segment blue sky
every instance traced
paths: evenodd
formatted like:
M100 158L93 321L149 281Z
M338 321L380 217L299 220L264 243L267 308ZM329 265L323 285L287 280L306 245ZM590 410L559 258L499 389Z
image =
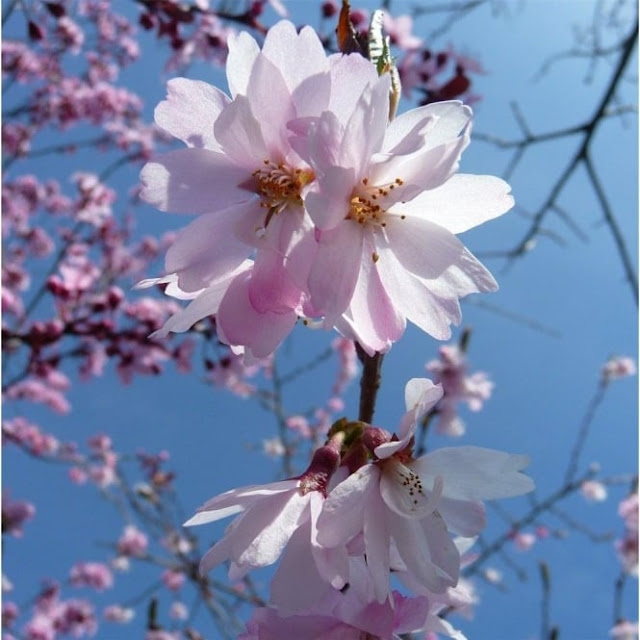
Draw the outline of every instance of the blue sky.
M461 442L528 454L540 499L559 488L579 423L597 384L601 365L613 354L637 355L637 312L611 238L583 172L578 172L561 198L563 205L589 237L586 243L576 238L557 217L548 217L545 226L565 239L565 247L542 238L534 250L504 271L504 260L484 260L501 284L500 292L480 300L506 311L533 319L556 332L553 337L475 305L472 300L463 306L463 325L474 328L469 353L473 367L489 372L497 387L481 414L463 414L469 429ZM210 496L241 485L273 481L278 466L251 448L276 432L274 419L251 402L237 399L203 384L198 375L184 376L170 373L122 387L112 373L86 386L76 380L70 394L73 413L61 418L37 407L25 407L27 417L63 439L81 440L101 430L111 434L119 451L168 449L178 473L177 488L187 514ZM543 79L532 81L544 59L571 46L573 23L590 23L594 3L585 0L507 4L508 15L493 17L488 5L474 13L433 44L444 48L449 44L480 59L488 74L474 77L476 90L484 97L475 110L475 131L510 138L519 136L509 104L516 100L534 132L554 131L589 118L612 71L607 63L598 65L592 84L585 84L586 60L560 60ZM481 602L472 621L451 620L471 637L525 640L539 637L541 592L536 563L543 560L552 568L551 620L560 626L560 637L583 640L605 637L612 623L612 596L618 565L611 542L596 544L572 530L566 540L542 540L527 554L510 550L508 555L528 572L524 583L498 558L490 564L504 572L507 593L480 583ZM38 511L21 540L8 540L3 567L23 600L35 591L42 576L64 576L77 560L104 560L108 553L101 544L118 536L121 524L107 503L97 503L90 487L70 487L64 469L27 459L13 451L4 451L3 481L15 497L35 500ZM575 138L552 142L530 150L510 180L519 209L462 236L476 254L513 248L529 226L523 213L535 210L579 143ZM637 257L637 120L631 116L612 119L600 128L594 145L596 165L632 255ZM597 415L581 463L599 462L604 476L633 472L637 469L637 379L613 382ZM424 364L435 356L439 343L411 327L386 357L375 422L393 431L404 410L404 386L408 378L425 375ZM141 61L122 76L143 95L148 115L164 96L167 75L160 70L159 45L145 36ZM573 517L598 532L623 532L615 510L626 488L616 488L605 503L590 506L577 496L562 504ZM322 351L333 335L301 329L295 331L279 357L284 369ZM464 154L461 171L501 175L510 156L477 140ZM333 362L289 390L286 401L293 412L316 402L316 388L332 384ZM141 208L138 223L141 234L180 228L185 219ZM79 167L80 157L69 157L61 164L34 162L29 170L62 180ZM142 581L127 575L99 601L109 603L134 596ZM194 64L189 77L211 81L226 89L222 71ZM110 184L124 196L137 179L137 171L127 170L115 174ZM625 615L636 618L637 582L627 583ZM132 637L133 632L103 625L97 640ZM346 413L353 418L357 411L357 386L354 382L347 397ZM489 540L505 528L499 515L490 509ZM293 17L301 22L308 13L308 3L290 2ZM526 500L510 500L500 505L518 515L526 509ZM222 531L223 524L200 530L203 545ZM622 102L637 102L636 86L627 82ZM415 29L418 36L429 34L430 20L423 17ZM554 530L567 527L549 515L541 520ZM443 437L433 437L430 447L456 445ZM409 3L391 3L396 15L408 11ZM90 158L99 172L101 159Z

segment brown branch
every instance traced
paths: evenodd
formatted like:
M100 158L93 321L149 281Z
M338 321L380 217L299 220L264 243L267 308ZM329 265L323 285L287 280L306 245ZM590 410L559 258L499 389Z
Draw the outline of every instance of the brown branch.
M359 420L363 422L371 424L375 409L375 405L377 394L381 381L381 372L382 362L384 354L375 352L373 356L369 356L358 343L355 343L357 355L363 366L363 370L361 380L361 387L359 409Z

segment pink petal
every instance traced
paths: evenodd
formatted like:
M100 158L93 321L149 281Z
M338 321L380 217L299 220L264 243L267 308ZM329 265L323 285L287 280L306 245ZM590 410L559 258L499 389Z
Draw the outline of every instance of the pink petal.
M321 189L309 192L304 202L311 218L319 230L328 230L342 225L349 211L350 200L354 185L354 170L335 166L327 169L323 175Z
M217 322L221 336L227 344L244 346L250 349L253 355L258 359L272 354L284 338L293 328L297 320L297 314L293 311L281 314L269 312L260 314L252 305L249 298L249 274L245 273L235 278L229 288L220 305L217 317Z
M436 478L432 491L419 490L420 477L409 468L396 459L393 458L385 463L380 483L380 493L387 507L401 517L422 519L434 511L442 493L442 481Z
M201 523L199 516L208 513L214 514L206 522L211 522L226 517L224 513L230 506L237 510L234 512L246 510L265 498L283 493L291 493L299 487L299 480L285 480L264 485L252 485L230 490L209 500L199 507L198 514L186 522L184 526ZM198 517L198 523L192 522Z
M215 211L226 208L233 204L247 200L248 193L238 185L247 177L246 172L234 166L225 155L204 149L189 148L170 152L159 156L153 161L147 163L141 171L140 178L142 183L141 198L158 209L178 213L199 213Z
M460 174L452 175L443 185L434 189L425 191L412 200L402 204L402 212L411 216L418 216L436 223L453 233L458 234L503 214L513 206L514 202L509 185L499 178L493 176Z
M435 280L423 280L430 288L435 295L447 298L460 298L471 293L497 291L498 285L491 274L477 259L474 255L465 248L456 263L452 265Z
M290 92L279 69L263 55L259 55L253 67L248 89L247 96L252 114L258 115L262 137L266 146L267 154L264 159L269 158L276 162L284 161L289 147L287 138L289 134L286 128L286 123L296 117L296 113L291 98Z
M341 88L332 92L328 109L338 117L341 123L345 123L353 112L365 88L369 85L374 85L378 80L378 75L374 65L368 60L358 53L348 55L336 54L329 57L329 61L331 69L332 86Z
M249 249L246 245L235 239L232 234L233 225L237 216L237 206L219 212L202 215L181 231L167 252L165 260L165 268L168 273L178 272L178 286L184 291L195 291L208 286L211 281L218 280L237 268L247 256Z
M281 615L288 616L308 611L326 594L329 584L322 579L319 573L311 551L310 538L310 525L308 521L292 535L281 558L276 573L271 581L270 592L270 603L276 606Z
M167 86L168 95L166 100L159 103L155 110L155 121L161 128L191 147L207 148L213 150L219 150L219 146L214 134L214 124L215 120L224 106L229 103L229 98L214 86L205 82L182 78L175 78L168 81Z
M388 74L384 74L374 85L366 88L359 100L353 114L346 125L344 135L339 152L340 166L353 169L356 183L360 182L362 178L369 177L369 164L372 155L380 150L383 141L388 120L390 79Z
M161 338L166 336L171 332L179 333L187 331L195 324L199 321L211 315L215 315L219 309L220 303L229 286L229 280L224 280L212 285L203 291L185 308L171 316L160 329L154 332L150 337L155 338Z
M248 179L251 172L262 167L263 161L269 159L269 152L262 134L261 124L252 112L249 100L243 95L237 95L233 102L226 106L219 115L214 126L215 136L229 160L245 169L244 180Z
M282 494L269 500L258 503L249 511L240 516L238 526L234 529L232 549L233 556L241 564L248 564L254 567L260 567L272 564L277 560L293 534L304 521L303 513L306 509L309 498L309 494L302 496L297 493L291 494Z
M358 278L362 253L363 236L362 229L359 225L351 221L345 221L333 230L322 232L316 256L309 275L308 285L311 298L311 303L318 313L331 317L339 315L346 309L351 300Z
M201 559L199 565L199 571L202 576L208 573L211 569L225 561L229 556L231 549L231 541L227 536L213 546Z
M421 521L398 517L391 519L391 531L399 554L410 572L417 581L429 590L435 593L442 593L449 587L456 584L459 570L459 553L450 538L442 519L432 514Z
M381 346L385 350L403 335L406 325L405 318L396 306L380 276L377 263L374 259L375 247L370 234L365 234L364 239L360 271L358 279L348 310L350 324L357 335L359 342L365 349L369 348L378 350Z
M290 21L281 21L268 30L262 50L264 56L269 59L282 74L292 98L298 116L317 115L327 108L331 87L331 79L329 75L329 63L322 44L314 30L305 26L298 34L295 26ZM299 63L304 59L304 64Z
M300 302L302 292L293 281L287 269L285 256L280 252L268 247L257 252L254 267L249 284L249 297L251 304L257 312L262 313L270 312L281 313L289 312L297 307Z

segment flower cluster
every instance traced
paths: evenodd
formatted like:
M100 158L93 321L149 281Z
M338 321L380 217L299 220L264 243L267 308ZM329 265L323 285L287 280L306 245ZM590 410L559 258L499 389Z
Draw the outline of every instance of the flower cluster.
M458 608L472 603L457 589L462 551L485 526L484 500L520 495L534 488L531 479L520 472L528 463L527 457L470 446L437 450L416 459L412 454L414 434L419 420L442 398L442 388L425 379L415 379L406 384L405 397L407 411L396 434L359 422L338 421L331 430L329 443L317 450L307 471L298 477L270 484L231 490L206 502L186 525L200 525L240 513L222 537L203 557L199 567L203 573L228 560L230 579L239 580L252 569L281 562L271 583L270 608L258 610L248 625L246 638L281 637L285 629L307 629L305 637L319 637L330 629L357 630L385 639L407 631L452 631L435 613L441 605ZM392 574L416 595L410 598L393 590L389 579Z
M231 96L204 82L177 77L168 83L168 98L155 109L156 124L187 146L156 157L141 170L142 199L164 211L199 215L178 236L165 257L166 277L141 282L141 287L165 283L165 294L192 302L173 316L156 335L185 331L200 319L214 314L220 339L248 357L262 358L272 353L300 318L312 319L359 343L367 354L386 351L403 334L408 320L440 340L451 336L450 325L460 323L460 297L497 288L494 278L454 235L506 212L513 204L508 185L497 177L457 174L461 154L469 142L472 113L467 106L455 101L433 103L390 119L390 92L394 91L390 73L378 74L376 66L358 53L327 55L317 34L309 27L297 32L293 24L283 20L270 29L261 48L247 32L230 37L226 70Z

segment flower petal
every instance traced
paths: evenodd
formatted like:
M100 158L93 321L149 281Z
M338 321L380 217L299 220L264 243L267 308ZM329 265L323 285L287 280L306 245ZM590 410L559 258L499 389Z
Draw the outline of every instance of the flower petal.
M140 178L142 183L141 198L158 209L175 213L204 213L223 209L248 199L247 191L238 185L246 178L246 172L233 165L225 155L204 149L189 148L174 151L161 155L146 164L141 171Z
M244 180L248 179L250 173L262 166L263 161L269 158L269 152L263 136L261 124L253 114L249 100L243 95L237 95L234 100L222 110L214 125L214 133L224 152L231 162L245 169Z
M294 311L282 314L270 312L260 313L252 306L249 296L249 284L250 272L245 272L234 279L220 304L217 317L217 324L221 339L231 345L240 345L249 348L255 358L262 358L272 354L284 338L293 328L298 318Z
M165 268L167 272L178 274L178 284L181 290L188 292L205 288L213 281L221 279L236 269L243 261L249 252L249 248L234 237L232 230L237 214L236 206L225 210L200 216L181 231L167 252L165 260Z
M444 480L443 496L454 499L475 501L486 499L496 499L524 494L534 489L534 484L531 478L519 472L529 464L528 457L472 446L438 449L414 461L411 465L412 469L419 474L427 488L437 476L442 476Z
M311 304L318 313L330 317L338 316L349 306L358 278L362 253L363 235L360 226L350 221L345 221L334 229L322 232L316 256L310 271L308 285L311 298Z
M154 112L156 123L168 133L181 140L190 147L207 148L213 150L221 150L214 134L214 122L224 106L230 102L229 98L222 92L211 84L186 78L175 78L168 81L167 86L167 99L159 103Z
M408 143L407 138L419 135L421 128L425 146L429 149L454 140L459 137L472 118L472 112L470 108L459 101L444 101L430 104L410 110L398 116L390 123L385 135L384 145L381 149L383 153L399 153L399 149Z
M405 270L391 250L387 247L378 246L379 256L377 267L386 290L389 294L398 312L422 329L434 337L441 340L448 339L451 335L450 324L459 324L461 319L460 308L457 299L449 299L440 297L432 293L430 287L434 281L425 281L421 280Z
M439 276L452 265L457 263L464 250L463 244L451 233L438 225L423 219L409 216L403 219L396 215L387 215L386 237L398 260L407 270L424 279L433 279Z
M386 506L380 496L373 493L364 513L363 532L368 566L373 580L374 591L377 601L381 603L388 599L390 592L389 580L390 568L390 532Z
M324 502L323 509L318 519L317 526L318 530L317 537L318 543L325 547L335 547L341 545L345 545L362 531L364 511L371 495L377 491L380 471L371 464L361 468L335 487Z
M438 511L442 516L446 523L448 529L457 534L466 538L471 538L477 535L483 530L486 525L486 515L485 508L482 502L464 501L456 500L442 496L438 504Z
M323 175L322 190L312 191L306 195L305 203L310 216L319 230L326 230L341 226L349 212L349 203L354 183L354 170L335 166L327 169Z
M392 458L385 463L380 483L380 493L388 508L400 516L406 518L422 519L434 511L442 493L442 480L437 478L432 489L427 491L422 487L420 477L409 468L396 459Z
M442 593L449 587L456 584L459 570L459 553L450 538L445 525L437 514L433 513L422 520L417 520L402 518L394 518L390 520L391 532L399 554L412 576L422 585L434 593Z
M380 277L374 256L375 252L373 242L369 235L365 234L363 246L363 255L358 280L346 315L359 343L368 353L372 350L377 351L387 351L390 345L401 337L406 327L405 317L399 311L393 302ZM324 322L332 322L331 317Z
M509 185L501 179L493 176L481 175L457 174L450 177L445 183L434 189L425 191L410 201L402 204L402 212L410 216L418 216L436 223L452 233L458 234L503 214L515 205Z
M260 52L259 46L253 37L247 31L231 32L227 38L228 50L226 65L227 79L231 96L235 98L237 94L246 94L252 69L256 59Z
M277 163L286 160L283 150L288 149L287 137L289 133L286 127L287 122L295 118L296 114L292 101L291 96L281 72L274 64L262 54L257 57L252 72L247 92L247 96L252 114L259 114L259 124L262 136L268 153L264 158L269 158Z

